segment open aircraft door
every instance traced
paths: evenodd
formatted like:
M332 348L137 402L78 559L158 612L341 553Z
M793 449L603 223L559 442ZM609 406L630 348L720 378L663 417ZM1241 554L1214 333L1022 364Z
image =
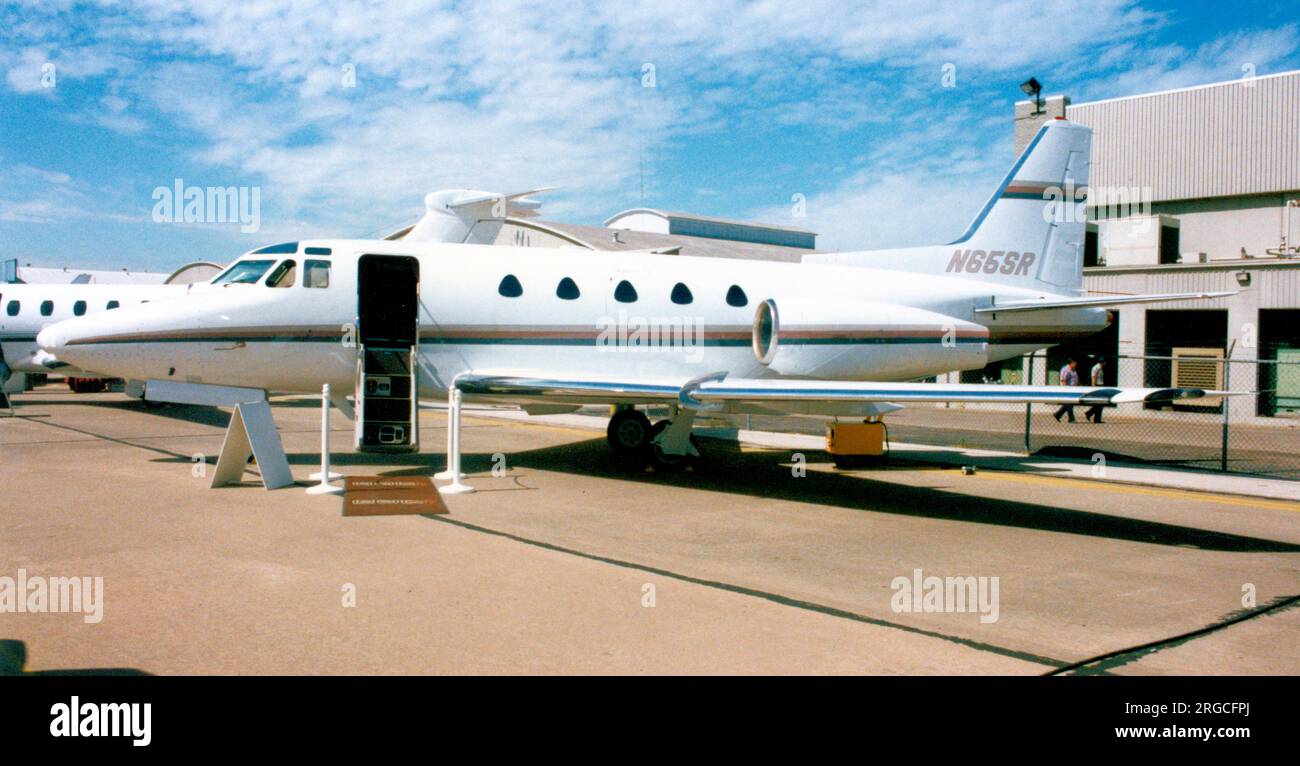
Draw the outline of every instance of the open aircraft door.
M358 305L357 340L359 348L356 393L355 446L359 451L382 452L418 451L418 418L416 376L416 357L418 349L419 263L415 257L366 254L360 258L358 264Z

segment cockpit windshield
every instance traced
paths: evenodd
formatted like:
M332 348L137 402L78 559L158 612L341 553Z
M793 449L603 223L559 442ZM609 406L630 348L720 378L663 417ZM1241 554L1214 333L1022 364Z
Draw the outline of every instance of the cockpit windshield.
M242 260L236 262L223 273L214 279L211 284L215 285L228 284L256 284L276 261L272 260Z

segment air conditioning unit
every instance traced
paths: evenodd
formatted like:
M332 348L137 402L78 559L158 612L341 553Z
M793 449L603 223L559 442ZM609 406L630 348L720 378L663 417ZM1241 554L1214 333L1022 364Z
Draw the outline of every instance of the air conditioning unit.
M1224 377L1224 350L1217 348L1184 348L1172 348L1171 385L1176 387L1199 388L1209 390L1222 390ZM1204 397L1193 400L1183 400L1180 405L1200 408L1218 408L1222 403L1222 397Z
M1108 267L1157 265L1161 263L1162 236L1165 229L1180 229L1180 221L1175 217L1164 215L1155 215L1110 219L1101 224L1101 238L1099 243L1100 257L1104 259ZM1189 255L1179 252L1170 254L1186 263Z

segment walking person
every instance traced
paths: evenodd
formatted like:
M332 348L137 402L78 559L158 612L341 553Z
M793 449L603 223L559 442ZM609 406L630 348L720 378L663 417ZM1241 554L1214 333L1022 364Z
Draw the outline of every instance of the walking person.
M1077 360L1070 358L1067 364L1060 370L1060 384L1064 386L1077 386L1079 383L1079 378L1077 370L1078 365ZM1076 422L1073 405L1071 404L1064 404L1054 413L1054 418L1059 422L1064 414L1068 416L1068 422L1072 423Z
M1090 373L1091 385L1095 387L1104 387L1104 382L1105 362L1104 358L1098 358L1097 362L1093 366ZM1098 424L1102 423L1102 419L1103 405L1097 404L1089 408L1085 413L1085 419Z

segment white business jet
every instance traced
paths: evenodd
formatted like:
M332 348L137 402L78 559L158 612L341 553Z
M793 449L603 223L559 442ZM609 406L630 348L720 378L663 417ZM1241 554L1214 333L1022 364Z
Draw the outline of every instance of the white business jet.
M415 411L420 396L520 406L530 413L569 411L583 405L614 405L607 436L618 453L671 468L698 454L689 436L696 415L758 413L863 416L886 412L909 402L1036 402L1079 405L1136 403L1202 396L1198 389L948 384L908 382L950 371L972 369L1105 329L1113 304L1215 297L1229 293L1092 297L1081 294L1084 224L1081 216L1044 214L1065 203L1057 192L1087 187L1091 131L1063 120L1045 124L962 237L949 245L876 253L810 255L796 263L393 240L327 240L285 243L250 252L213 281L216 288L182 301L124 309L103 317L72 319L41 331L39 345L58 358L101 373L184 386L221 386L284 392L355 392L356 446L364 451L417 449ZM667 404L672 416L653 425L639 407Z
M14 375L56 373L78 380L115 376L81 369L36 345L37 334L46 327L68 318L95 315L105 311L186 296L196 285L20 284L0 284L0 385L7 394L23 389L23 381ZM530 197L551 190L544 188L510 195L469 189L446 189L432 192L425 197L426 213L414 224L389 235L386 239L406 242L491 243L507 219L534 216L540 203ZM225 273L211 284L238 284L251 277L246 270ZM128 385L128 393L140 396L141 388ZM261 254L255 250L249 257Z
M6 393L14 393L23 387L22 375L56 372L71 378L110 377L77 368L40 349L37 343L37 335L43 328L69 318L97 315L102 312L183 296L191 289L190 285L162 284L139 285L123 284L0 284L0 385Z

